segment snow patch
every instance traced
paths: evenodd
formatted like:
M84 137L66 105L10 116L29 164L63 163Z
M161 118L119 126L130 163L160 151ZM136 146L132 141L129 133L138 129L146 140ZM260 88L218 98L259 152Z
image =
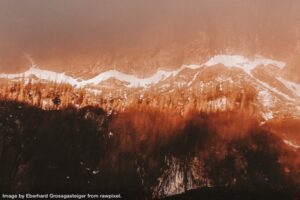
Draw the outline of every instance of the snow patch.
M222 98L218 98L214 100L208 102L208 106L213 110L218 110L225 111L227 109L228 99L225 97L220 97Z
M262 113L262 117L267 121L273 119L273 114L270 110L269 112L266 112Z

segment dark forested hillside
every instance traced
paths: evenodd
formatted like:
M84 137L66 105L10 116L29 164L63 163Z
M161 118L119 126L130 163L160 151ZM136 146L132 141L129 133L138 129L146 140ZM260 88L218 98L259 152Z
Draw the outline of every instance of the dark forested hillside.
M197 191L197 197L212 199L220 199L216 194L225 194L232 199L229 194L241 195L239 199L245 199L250 192L255 198L267 196L271 193L280 194L283 199L296 199L299 194L299 151L289 148L278 135L270 132L257 124L256 120L243 113L234 112L209 114L199 113L192 113L184 118L178 114L150 109L138 110L130 109L124 112L116 114L109 114L100 108L88 107L77 109L70 107L60 110L45 111L28 105L7 101L0 101L0 192L38 192L43 193L52 192L75 193L86 192L115 192L131 199L162 198L168 195L176 194L199 188L204 188ZM210 191L221 191L212 196L208 195Z

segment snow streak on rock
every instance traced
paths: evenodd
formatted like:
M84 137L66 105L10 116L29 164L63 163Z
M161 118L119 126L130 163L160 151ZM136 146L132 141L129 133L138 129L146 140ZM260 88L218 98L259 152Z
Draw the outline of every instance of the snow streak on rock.
M295 83L291 81L285 80L285 79L281 77L277 77L277 81L278 80L284 84L286 88L287 87L289 90L293 91L294 94L299 97L300 95L300 84Z
M297 145L292 142L288 140L284 140L284 143L288 145L288 146L292 146L291 147L296 149L300 148L300 145Z
M263 107L262 110L262 116L265 120L269 120L273 118L273 115L272 108L274 105L274 101L272 96L268 91L264 90L258 93L258 97Z

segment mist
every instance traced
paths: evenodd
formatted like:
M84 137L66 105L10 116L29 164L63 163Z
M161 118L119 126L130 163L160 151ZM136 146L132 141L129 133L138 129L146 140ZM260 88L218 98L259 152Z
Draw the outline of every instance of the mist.
M163 64L176 66L186 62L188 55L182 56L182 51L203 33L209 36L208 43L203 48L210 49L210 54L218 53L227 48L232 48L237 52L254 54L259 53L284 59L293 51L297 36L297 30L300 26L300 2L295 0L284 1L278 0L167 0L160 1L134 0L89 0L85 1L75 0L25 0L21 1L13 0L0 0L0 71L16 71L25 69L34 64L50 68L62 70L69 70L73 68L83 68L101 62L112 66L119 62L123 65L126 59L127 65L140 69L142 65L134 63L141 57L147 59L162 50L168 52L168 56L174 58L175 62L167 62ZM256 48L244 50L240 47L240 41L250 41ZM255 37L259 37L258 44L254 44ZM257 51L259 45L260 52Z

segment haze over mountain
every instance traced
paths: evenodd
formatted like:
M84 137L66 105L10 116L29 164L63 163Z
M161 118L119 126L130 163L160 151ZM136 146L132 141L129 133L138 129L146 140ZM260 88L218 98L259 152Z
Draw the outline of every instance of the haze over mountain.
M228 80L236 80L229 85L235 85L233 90L241 91L250 85L256 90L257 98L263 108L268 107L269 97L273 97L272 104L278 100L283 110L299 114L300 78L300 24L300 1L260 0L201 0L145 1L147 0L87 1L46 1L28 0L20 1L0 1L0 78L7 78L16 81L24 78L45 81L64 82L78 88L96 89L99 93L105 88L115 91L134 88L141 88L140 95L146 90L161 91L165 94L179 88L199 90L203 87L210 91L215 91L218 84L227 85ZM278 106L274 106L273 111L279 110ZM291 107L296 108L292 112Z
M12 195L25 192L53 194L109 194L115 192L126 199L166 199L173 198L193 199L188 197L219 199L298 199L300 193L300 0L42 0L0 0L0 191Z
M247 0L243 1L235 0L189 0L185 1L177 0L157 1L136 0L98 1L68 1L47 1L27 0L21 1L1 0L0 5L0 72L21 72L27 69L34 63L42 68L77 75L84 75L91 78L106 70L114 69L143 77L149 76L155 73L158 68L169 69L176 69L183 65L200 64L212 57L219 54L234 54L246 56L250 58L258 55L286 62L285 75L291 80L299 82L300 24L300 2L295 0L286 1L274 0Z

